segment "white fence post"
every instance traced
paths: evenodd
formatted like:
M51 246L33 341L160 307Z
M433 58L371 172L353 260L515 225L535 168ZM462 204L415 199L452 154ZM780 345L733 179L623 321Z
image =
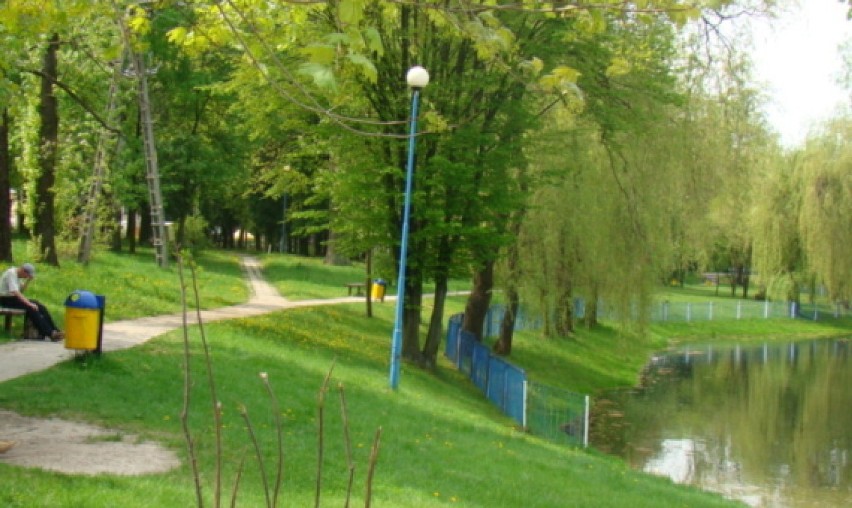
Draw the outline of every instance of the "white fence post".
M738 299L736 309L736 319L741 319L742 315L742 301Z
M713 320L713 301L709 302L708 311L708 320L711 321Z
M585 399L585 412L584 435L583 440L584 448L588 447L589 441L589 435L590 413L590 396L586 394Z

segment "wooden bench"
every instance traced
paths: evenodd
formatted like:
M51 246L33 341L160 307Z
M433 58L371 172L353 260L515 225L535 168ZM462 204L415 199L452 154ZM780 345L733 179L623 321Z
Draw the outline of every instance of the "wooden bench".
M352 296L353 288L357 297L363 295L362 290L366 287L366 283L348 283L344 285L347 288L349 296Z
M16 309L10 308L0 307L0 315L4 315L4 328L7 333L11 332L12 319L16 316L23 316L27 313L22 309ZM22 329L26 327L22 327ZM23 320L26 321L26 319Z
M728 283L730 280L730 274L723 272L707 272L702 274L705 284L710 285L718 285L722 283Z

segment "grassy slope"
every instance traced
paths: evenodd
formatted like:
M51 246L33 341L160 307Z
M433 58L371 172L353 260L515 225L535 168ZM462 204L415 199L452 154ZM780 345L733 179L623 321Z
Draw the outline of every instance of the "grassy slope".
M154 253L149 249L139 249L135 255L104 252L95 253L89 265L83 266L69 259L63 259L59 268L36 262L37 276L26 291L27 296L38 300L45 304L59 326L63 328L65 299L75 290L85 290L106 296L105 321L115 321L159 314L181 312L179 285L177 281L177 266L174 262L168 269L158 269L154 263ZM202 308L214 308L244 302L248 297L248 289L242 277L242 272L236 254L209 251L201 255L199 261L202 267L198 271ZM25 245L17 241L14 245L14 254L18 265L26 261ZM0 331L0 342L18 338L20 334L20 320L16 320L11 336ZM3 265L4 270L12 265Z
M367 459L375 431L381 426L381 450L373 488L375 506L559 507L565 506L728 506L719 498L629 470L619 460L553 445L519 432L460 375L443 362L434 374L404 365L399 392L387 389L387 357L393 310L391 303L375 306L375 318L366 320L361 303L287 311L262 317L204 326L214 355L215 377L224 409L226 484L231 485L240 456L248 457L239 500L244 507L264 504L260 477L238 408L244 404L260 441L267 473L273 477L276 446L270 402L256 373L268 372L283 416L286 468L282 506L306 506L313 500L317 442L317 393L327 372L335 366L325 414L324 506L342 504L346 472L341 426L339 384L344 387L356 470L354 504L363 504ZM53 415L108 424L115 428L162 441L180 453L185 453L180 427L182 345L178 331L135 349L107 355L99 360L75 361L0 385L0 407L28 414ZM193 490L187 466L171 473L134 478L68 476L0 465L0 506L192 506ZM534 378L582 391L631 382L647 352L663 339L646 342L626 340L612 330L585 334L572 341L546 341L520 336L513 361L524 363ZM290 297L340 296L345 282L360 279L358 268L326 270L307 261L297 268L303 280L296 284L280 275L294 269L285 258L269 258L273 268L266 273ZM213 477L212 429L203 370L196 354L193 408L189 418L198 441L207 497ZM148 259L132 261L115 260L129 273L153 273ZM107 291L108 301L120 308L135 306L127 294ZM222 287L239 287L234 269L221 267ZM58 285L66 269L51 274ZM90 270L102 271L96 259ZM172 272L171 291L178 292Z

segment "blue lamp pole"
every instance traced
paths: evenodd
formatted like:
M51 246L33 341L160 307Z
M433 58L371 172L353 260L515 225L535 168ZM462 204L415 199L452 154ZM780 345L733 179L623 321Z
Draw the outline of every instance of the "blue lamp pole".
M407 71L406 80L412 91L412 96L409 139L402 228L397 289L396 310L391 349L390 376L390 387L395 391L399 384L400 368L402 345L402 333L404 302L406 267L408 245L409 223L411 196L418 111L420 90L429 83L429 74L423 67L415 66Z

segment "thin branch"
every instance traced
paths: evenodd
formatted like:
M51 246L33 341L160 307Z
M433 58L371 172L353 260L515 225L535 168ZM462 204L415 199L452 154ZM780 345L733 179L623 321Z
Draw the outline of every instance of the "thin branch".
M376 467L380 445L382 431L382 427L379 427L376 432L369 461L365 499L365 508L370 508L371 504L372 488L372 484Z
M243 453L235 475L234 485L231 498L230 508L236 508L237 496L240 485L241 480L245 462L245 450Z
M191 272L195 301L196 315L207 372L208 384L211 400L214 419L216 446L216 468L214 506L218 508L221 502L222 470L223 451L222 440L222 417L221 404L218 399L212 361L206 335L201 313L200 292L198 286L198 279L194 261L190 259L189 267ZM177 258L182 259L180 253Z
M340 398L343 429L348 473L349 473L346 495L345 508L350 507L350 502L355 470L355 465L353 461L351 441L348 414L345 397L345 393L343 384L339 382L338 386Z
M240 405L239 411L245 422L251 441L253 445L258 462L266 500L267 508L272 508L272 504L270 496L269 487L262 454L258 440L250 420L247 409L244 405Z
M284 465L283 432L283 428L280 415L280 407L268 379L268 374L261 371L260 376L267 390L268 395L270 399L276 427L276 432L278 443L278 457L276 479L274 487L273 502L273 507L277 506L278 497L280 488L282 482Z
M316 481L315 508L319 508L320 504L322 471L324 450L324 415L325 397L334 367L334 362L326 375L318 396L318 442L317 465Z
M181 291L182 313L182 325L184 349L184 377L183 406L180 418L187 445L196 493L197 505L199 508L203 508L203 500L199 468L192 437L189 427L188 418L191 396L191 385L190 346L188 332L187 305L186 300L186 285L183 274L183 268L182 257L178 255L178 271Z
M301 108L329 118L344 129L363 136L386 137L404 139L408 138L409 134L396 134L369 132L349 126L346 122L352 122L369 123L379 125L390 125L408 122L404 120L389 122L380 122L361 120L342 116L335 113L330 109L309 105L295 97L281 86L277 81L273 79L260 63L257 56L253 53L245 39L239 32L225 11L221 4L217 3L216 6L225 22L239 42L248 58L268 83L272 85L284 98ZM274 54L255 30L251 32L259 40L270 54ZM241 12L228 0L228 4L242 17ZM286 71L281 63L273 56L279 69ZM290 80L295 83L295 78Z
M103 128L120 136L124 135L120 130L109 125L87 102L77 95L72 88L63 82L36 69L22 69L23 72L26 72L47 80L64 91L99 123Z

